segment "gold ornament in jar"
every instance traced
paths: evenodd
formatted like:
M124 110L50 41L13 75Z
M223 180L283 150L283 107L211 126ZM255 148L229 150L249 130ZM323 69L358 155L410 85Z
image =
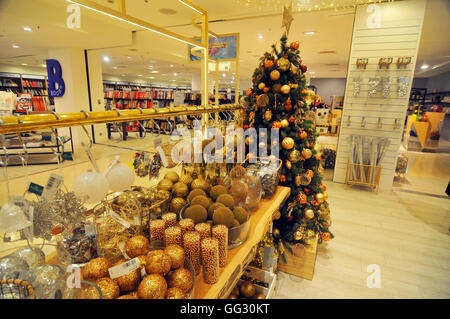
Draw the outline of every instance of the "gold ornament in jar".
M188 185L182 182L178 182L172 186L172 191L175 197L184 197L188 195L189 189Z
M200 178L196 178L198 179L193 180L191 184L191 189L201 189L205 191L208 191L208 185L206 180Z
M179 175L176 172L170 171L165 174L164 179L168 179L173 183L177 183L179 179Z
M188 174L181 176L179 180L179 182L181 182L185 184L186 184L189 188L191 184L193 180L193 179L191 175L186 175Z
M288 150L293 148L295 143L293 139L290 137L285 137L282 141L282 146L283 148L288 149Z
M162 179L158 184L157 188L160 190L170 191L172 189L173 183L171 180L167 179Z

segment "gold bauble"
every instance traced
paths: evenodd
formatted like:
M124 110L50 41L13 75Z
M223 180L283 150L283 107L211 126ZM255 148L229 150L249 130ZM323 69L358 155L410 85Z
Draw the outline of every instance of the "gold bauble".
M109 275L109 270L108 270L111 266L110 262L105 258L101 257L100 257L93 259L88 262L85 267L82 268L83 272L83 279L93 281L104 277L108 277Z
M296 149L292 150L289 154L289 160L293 163L298 163L296 162L300 161L301 157L300 151L299 151Z
M266 110L264 114L264 119L269 122L270 120L271 122L272 116L272 111L270 110Z
M280 230L278 228L274 228L272 232L272 235L275 237L273 238L278 238L280 235Z
M290 125L289 124L289 123L287 119L283 119L282 121L281 119L281 125L284 129L285 128Z
M318 193L315 195L315 199L320 203L322 203L325 199L325 197L323 193Z
M297 240L298 241L302 239L304 235L304 234L300 229L300 227L294 234L294 240Z
M266 87L265 83L261 82L258 84L258 88L261 90L262 90Z
M171 269L171 263L172 265L171 257L167 253L162 250L154 250L150 251L146 257L145 268L147 274L157 274L166 275Z
M277 70L273 70L270 74L270 76L271 80L275 81L279 79L280 77L280 72Z
M257 104L259 107L263 107L267 106L267 105L269 102L269 98L266 94L262 94L258 96L257 97Z
M170 211L175 212L173 213L178 213L186 204L186 200L180 197L176 197L172 199L170 205Z
M327 192L325 192L323 193L324 197L324 200L322 201L326 201L328 199L328 195Z
M165 174L164 179L168 179L173 183L174 183L178 182L179 178L179 176L176 172L170 171Z
M288 149L288 150L293 148L295 143L293 139L290 137L285 137L282 141L282 146L283 148Z
M128 239L125 244L125 251L129 258L134 258L140 255L144 255L148 253L150 249L150 244L148 239L144 236L140 235L136 235Z
M307 159L311 158L312 154L312 151L308 148L304 148L302 151L302 156L306 159Z
M281 214L279 210L277 210L273 215L273 220L278 220L281 216Z
M184 197L188 195L189 189L188 185L182 182L177 182L177 183L173 185L172 190L173 194L177 197Z
M173 182L171 180L167 179L163 179L158 183L157 188L159 190L161 190L170 191L173 185Z
M184 250L181 246L174 244L167 246L164 250L171 258L172 263L171 268L173 270L181 267L184 265L185 257L185 252Z
M256 291L255 285L252 283L248 281L246 281L240 285L240 294L245 297L250 298L251 298L255 295Z
M108 277L104 278L102 278L95 281L95 283L100 289L102 293L103 299L113 299L117 298L120 294L120 290L118 284L112 279Z
M151 274L144 277L144 278L139 285L137 292L138 292L139 299L164 299L167 291L167 283L163 276L156 274Z
M133 293L123 295L115 299L139 299L137 295L137 292L133 292Z
M255 295L254 298L255 299L266 299L266 297L263 293L259 293Z
M305 217L305 218L310 219L314 218L314 211L311 209L306 209L304 213Z
M192 183L193 179L191 175L184 175L180 177L179 182L185 183L189 188L191 183Z
M303 241L306 245L310 245L313 244L315 240L316 234L313 230L308 230L306 233L305 238L304 236Z
M320 156L321 154L322 156L323 150L323 146L321 144L317 143L314 145L314 149L316 152L316 154Z
M281 88L281 92L284 94L289 94L291 89L289 85L283 85Z
M306 186L310 184L311 182L311 178L310 176L306 174L302 174L301 176L300 174L300 184L304 186Z
M281 88L281 84L279 83L277 83L272 86L272 90L275 94L276 93L280 92Z
M169 288L170 287L177 287L181 289L186 293L189 293L193 285L194 278L191 272L188 270L184 268L179 268L169 274L168 279Z
M136 289L138 286L141 279L141 272L139 268L132 271L130 272L125 275L122 276L114 279L118 285L122 294L130 292ZM113 266L116 266L124 263L128 261L124 259L118 262Z
M238 299L238 296L234 294L231 294L228 299Z
M167 289L166 298L167 299L184 299L186 298L186 294L183 291L183 290L177 287L172 287Z
M296 186L300 186L301 184L302 179L301 175L297 175L296 174L295 179L294 181Z
M289 60L285 58L280 58L277 62L277 66L280 70L285 71L287 71L290 67L291 64Z
M204 179L198 178L194 180L193 180L191 184L191 189L195 189L199 188L205 191L206 192L208 191L208 187L207 183Z

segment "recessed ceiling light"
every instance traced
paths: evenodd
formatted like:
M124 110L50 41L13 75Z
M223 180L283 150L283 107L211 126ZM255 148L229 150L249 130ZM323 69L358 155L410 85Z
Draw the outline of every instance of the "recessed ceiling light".
M177 73L172 74L175 76L177 76Z
M23 29L26 31L31 31L33 30L29 27L24 27Z
M127 56L127 59L131 59L132 57L131 56Z
M103 60L106 62L110 62L110 58L107 56L103 56Z
M224 73L221 75L224 77L226 77L226 74Z
M421 66L421 69L425 69L429 68L429 66L425 64Z
M307 32L303 33L306 35L313 35L316 33L313 31L309 31Z
M24 63L20 64L23 66L27 66L29 64Z
M113 69L117 69L116 65L115 67L114 65Z
M153 76L151 76L147 78L151 79L155 79L154 78Z
M258 35L259 40L260 39L263 39L263 35Z
M235 80L235 77L233 75L232 80Z
M152 69L153 67L153 65L149 65L149 68Z
M172 65L171 63L170 67L174 67L173 63Z
M18 49L16 48L21 48L17 45L12 45L12 47Z
M152 73L158 73L160 71L154 70L152 71L150 72Z

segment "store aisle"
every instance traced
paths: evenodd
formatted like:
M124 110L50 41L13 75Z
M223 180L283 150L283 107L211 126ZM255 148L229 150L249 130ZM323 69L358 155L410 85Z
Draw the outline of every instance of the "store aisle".
M381 192L377 195L364 189L348 188L342 184L326 182L333 222L332 227L335 239L328 243L319 246L314 277L311 281L283 273L279 274L276 298L450 298L450 240L449 236L450 218L450 203L449 199L399 192ZM379 265L381 273L381 288L367 288L366 281L370 273L366 268L372 264Z

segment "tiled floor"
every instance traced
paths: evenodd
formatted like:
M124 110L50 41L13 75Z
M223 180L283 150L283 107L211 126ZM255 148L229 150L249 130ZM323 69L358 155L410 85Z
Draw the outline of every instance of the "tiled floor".
M314 277L312 281L306 280L283 273L279 274L276 298L450 298L450 240L449 236L450 218L450 203L449 199L397 191L381 191L378 195L367 190L326 181L333 222L332 229L335 239L328 243L319 246ZM410 156L411 163L407 177L411 184L425 192L443 195L442 189L450 175L449 157L446 155L417 153ZM115 155L119 155L122 162L132 162L135 151L131 149L154 150L152 138L143 139L131 138L125 142L109 142L113 147L102 145L95 145L92 152L101 170L104 170ZM43 185L52 171L58 170L57 164L43 166L29 166L25 172L21 167L8 167L10 192L15 195L24 193L26 179ZM74 161L66 161L61 166L66 186L70 189L75 177L91 167L86 156L81 149L76 149ZM367 266L372 264L379 265L381 273L381 288L367 288L366 282L368 277ZM0 188L0 203L7 201L6 183L2 181ZM148 186L157 180L149 182L148 178L136 178L135 184ZM1 245L0 251L9 246Z

